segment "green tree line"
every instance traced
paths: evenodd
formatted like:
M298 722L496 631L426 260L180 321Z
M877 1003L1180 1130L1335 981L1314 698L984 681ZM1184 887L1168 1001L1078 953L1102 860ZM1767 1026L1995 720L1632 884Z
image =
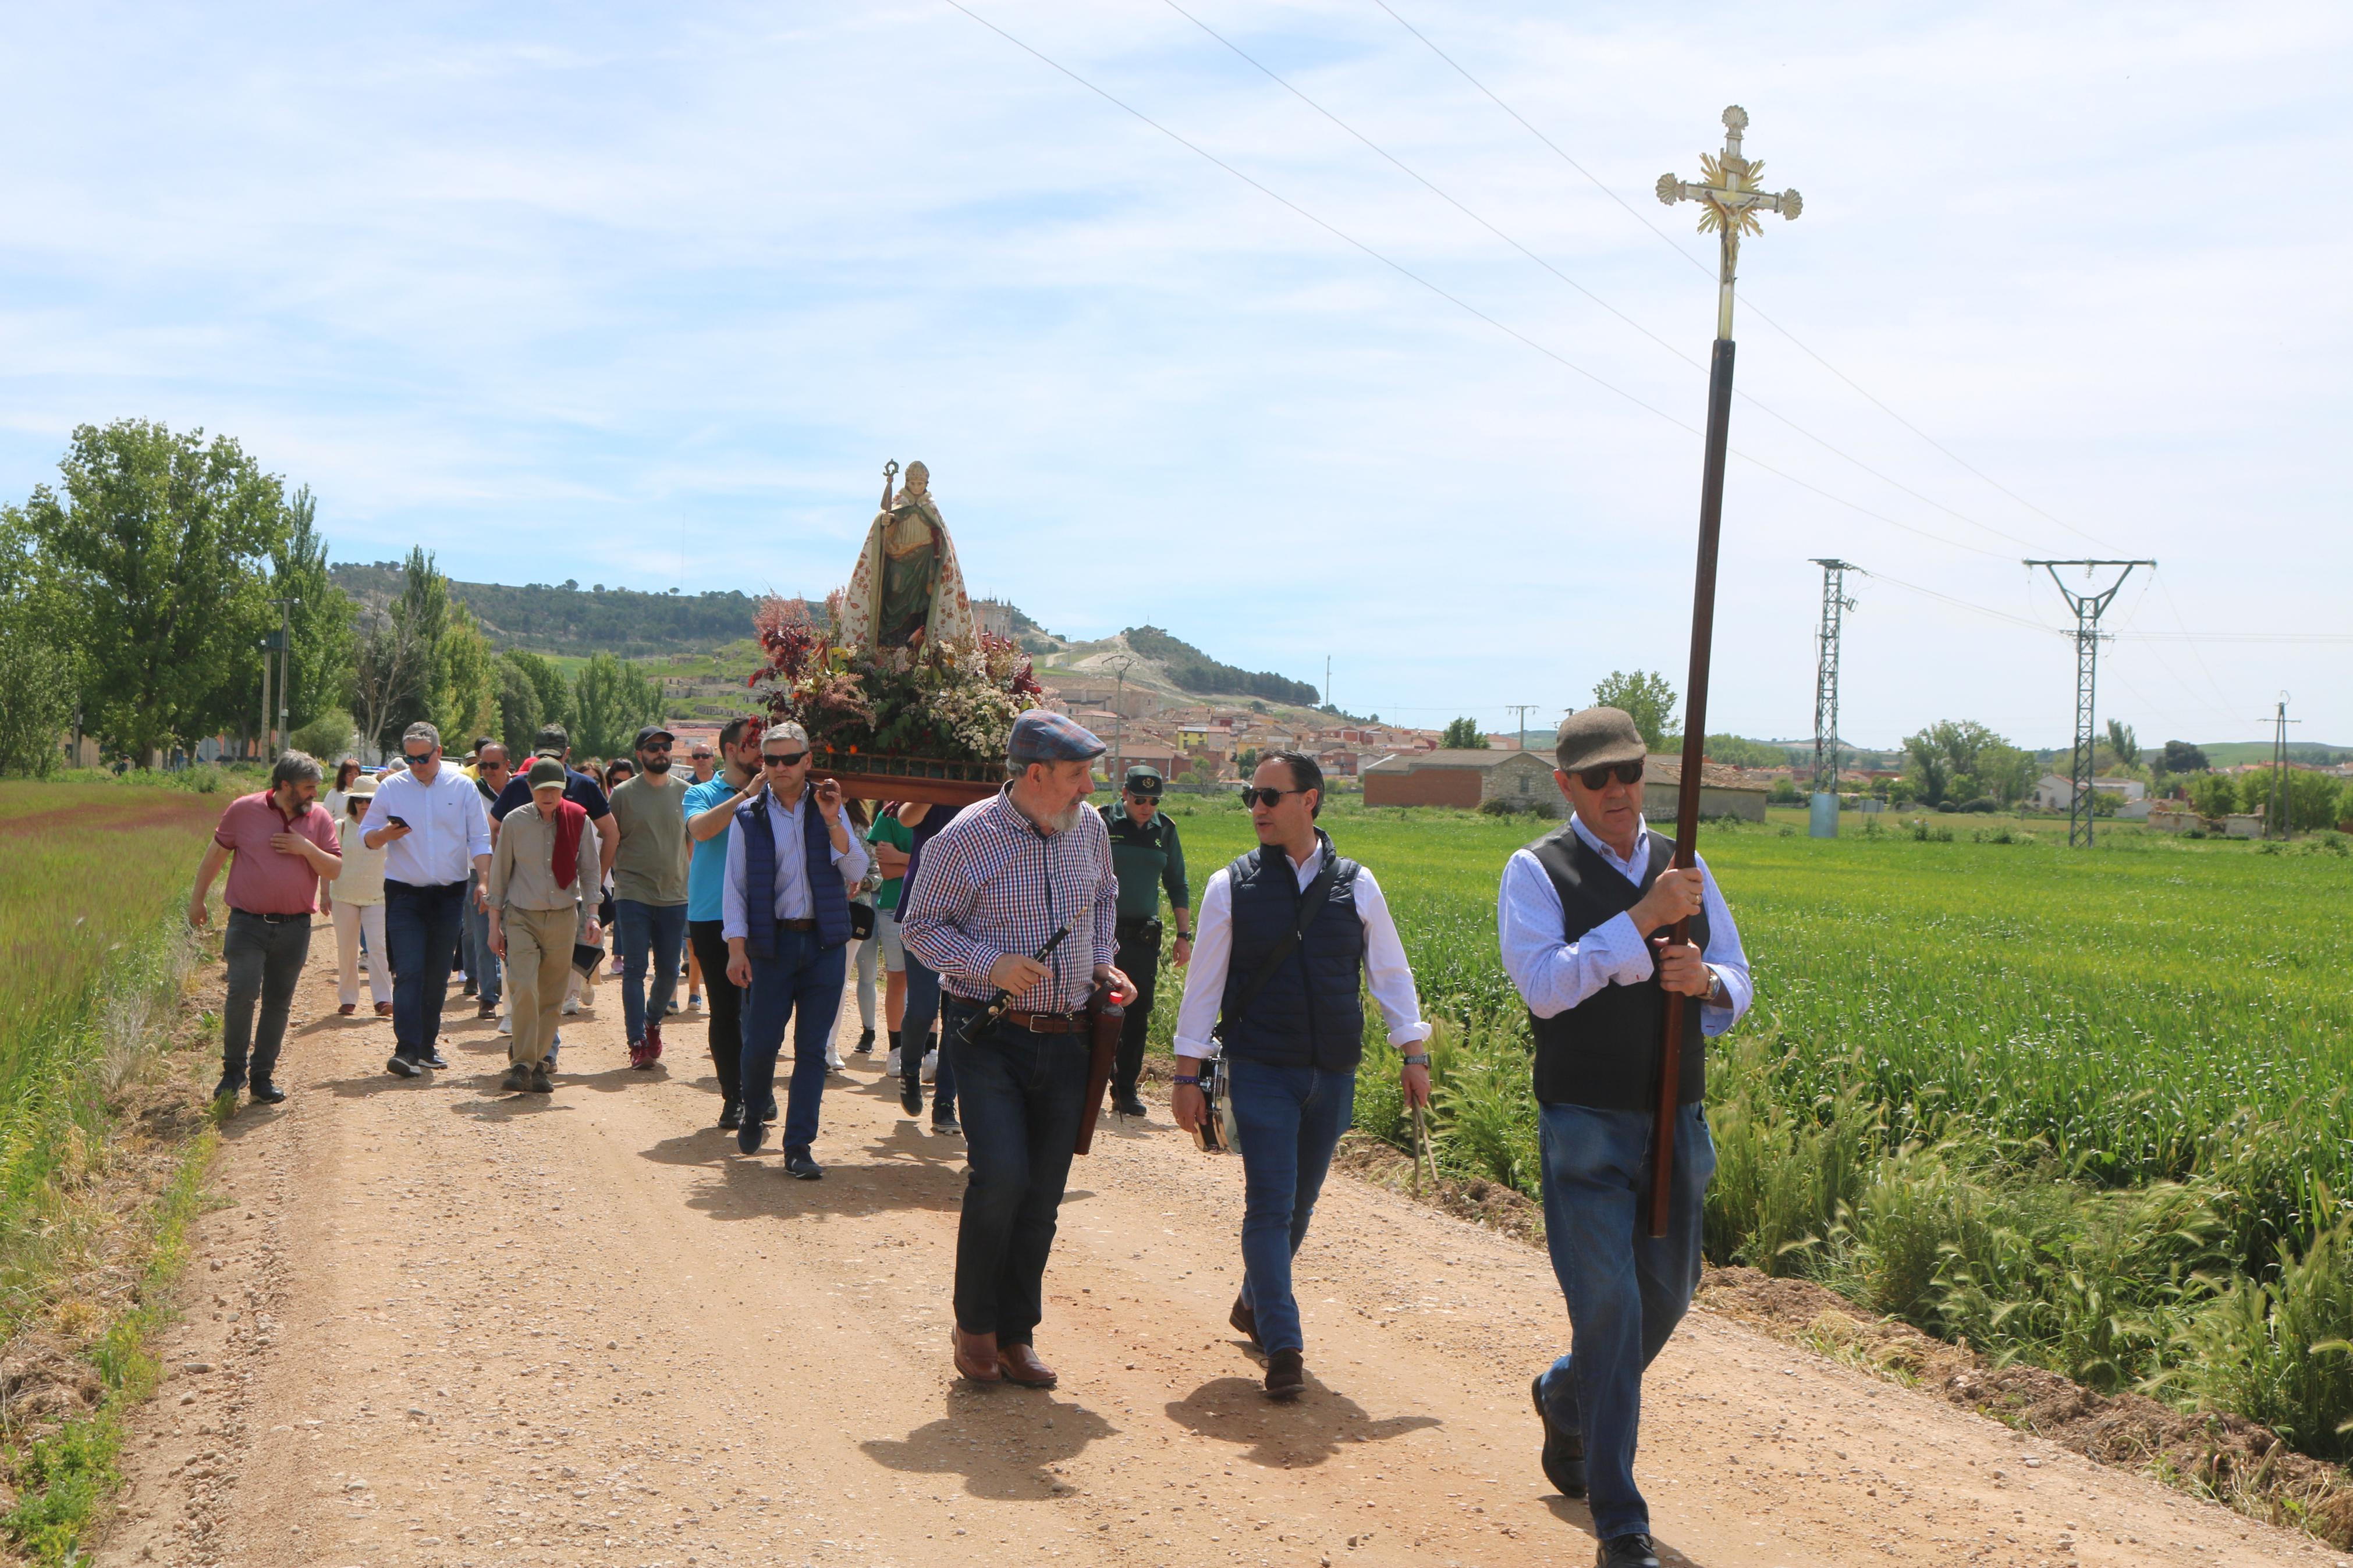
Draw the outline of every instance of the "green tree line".
M385 610L368 610L334 583L312 493L269 472L233 438L135 419L75 429L56 485L40 484L23 503L0 506L0 773L47 773L62 762L61 735L78 725L109 754L144 767L219 733L244 740L262 731L263 638L286 626L291 637L284 705L296 744L331 758L358 743L387 749L410 721L434 721L454 751L486 734L524 747L543 722L565 722L583 753L613 754L660 708L659 687L609 653L599 653L570 681L545 658L496 649L421 547L400 568L399 592Z

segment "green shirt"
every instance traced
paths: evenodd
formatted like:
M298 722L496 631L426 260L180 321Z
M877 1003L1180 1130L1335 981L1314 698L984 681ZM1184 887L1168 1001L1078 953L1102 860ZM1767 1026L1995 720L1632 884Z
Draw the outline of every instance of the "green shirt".
M677 777L659 787L633 776L614 791L609 803L620 840L613 865L614 898L659 906L685 905L689 900L689 844L685 823L685 798L691 778Z
M904 853L913 847L913 830L894 815L886 815L877 818L867 835L867 841L871 844L887 844ZM876 896L877 908L883 910L895 910L902 889L902 878L893 877L882 880Z
M1171 818L1156 811L1148 822L1139 826L1129 816L1123 801L1101 806L1110 840L1118 889L1116 914L1121 919L1154 919L1159 914L1159 896L1164 888L1173 907L1190 909L1189 891L1177 830Z

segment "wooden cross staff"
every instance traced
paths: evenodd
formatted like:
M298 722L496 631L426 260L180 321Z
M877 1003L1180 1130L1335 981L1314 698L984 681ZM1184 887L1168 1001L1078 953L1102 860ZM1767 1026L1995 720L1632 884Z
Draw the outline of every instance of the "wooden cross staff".
M1703 183L1683 182L1672 174L1662 175L1655 189L1662 204L1691 200L1700 204L1699 231L1718 233L1720 241L1719 317L1711 365L1698 550L1673 866L1684 869L1695 865L1730 398L1734 372L1733 310L1740 236L1761 233L1758 212L1770 209L1791 220L1801 213L1801 198L1795 189L1769 195L1757 188L1763 163L1745 158L1741 144L1748 116L1736 104L1725 110L1725 142L1723 155L1702 154ZM1649 1226L1654 1238L1667 1235L1675 1122L1679 1101L1684 995L1668 991L1663 997L1662 1042L1651 1156ZM1688 941L1688 921L1677 921L1670 934L1675 943Z

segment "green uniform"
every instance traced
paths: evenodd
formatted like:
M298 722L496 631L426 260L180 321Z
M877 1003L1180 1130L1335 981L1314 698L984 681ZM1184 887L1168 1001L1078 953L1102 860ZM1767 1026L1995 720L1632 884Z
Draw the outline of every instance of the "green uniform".
M1156 811L1148 822L1139 826L1128 815L1124 800L1100 807L1110 838L1118 890L1116 914L1117 965L1137 987L1137 998L1128 1006L1121 1044L1115 1056L1112 1087L1114 1106L1134 1104L1155 996L1161 946L1160 894L1165 889L1172 907L1190 909L1189 891L1177 830L1171 818Z

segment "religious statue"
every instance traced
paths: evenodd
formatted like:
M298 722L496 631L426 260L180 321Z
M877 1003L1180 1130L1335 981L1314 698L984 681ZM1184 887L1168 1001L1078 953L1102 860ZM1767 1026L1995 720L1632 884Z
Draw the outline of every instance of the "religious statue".
M916 460L906 467L904 489L893 500L892 482L899 471L896 462L886 464L881 508L875 516L844 597L840 638L846 645L876 649L915 647L925 641L966 645L976 640L976 627L956 557L935 500L929 491L927 465Z

